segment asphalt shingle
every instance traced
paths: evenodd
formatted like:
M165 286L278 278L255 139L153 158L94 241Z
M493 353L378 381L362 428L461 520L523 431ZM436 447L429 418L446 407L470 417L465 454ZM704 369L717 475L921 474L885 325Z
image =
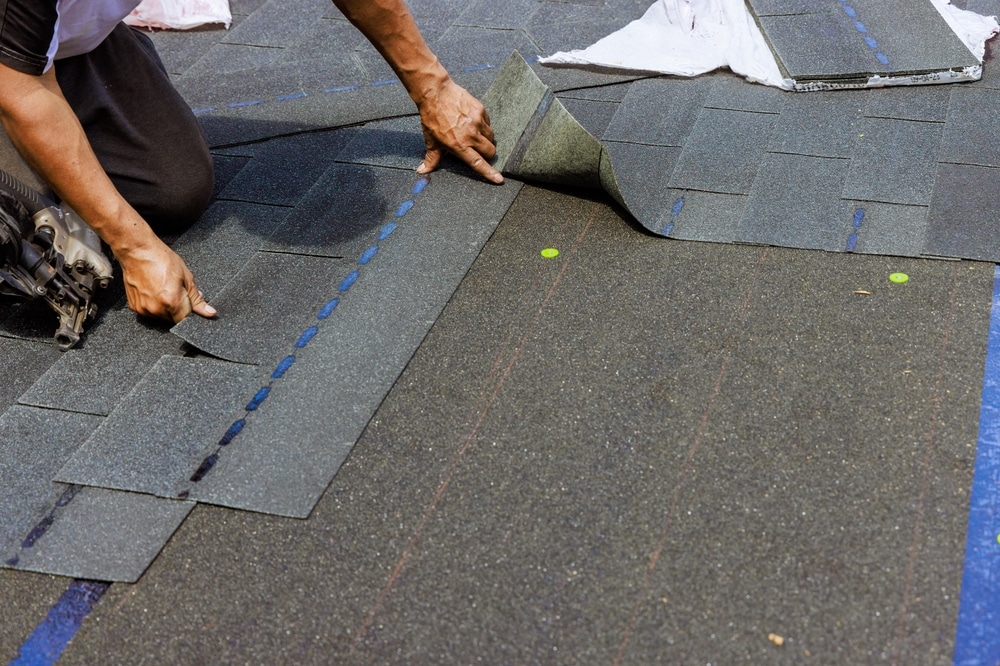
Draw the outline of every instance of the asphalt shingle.
M953 91L938 156L939 161L960 164L971 164L983 166L1000 167L1000 89L974 88L962 88Z
M175 498L190 485L189 479L199 468L205 458L213 452L230 425L237 406L250 399L258 388L257 368L211 359L163 357L124 399L118 407L71 457L55 477L60 482L153 494L166 498Z
M770 153L765 156L758 173L757 179L736 234L736 241L790 247L818 248L833 251L843 251L847 247L854 211L850 203L841 199L841 192L849 164L848 160L797 155Z
M778 115L714 109L702 109L681 152L668 186L678 189L688 189L731 194L749 194L754 178Z
M940 123L889 120L881 118L866 118L861 124L843 193L844 198L900 204L928 205L935 185L935 167L944 126Z
M980 258L994 262L1000 254L1000 239L994 228L1000 217L1000 199L995 195L1000 189L1000 168L994 168L970 165L940 164L936 174L936 183L928 215L928 229L923 252L931 256Z
M122 300L113 311L105 313L101 320L87 330L86 336L78 347L65 352L19 399L20 403L39 407L100 415L107 415L163 355L181 355L181 341L164 334L167 328L164 323L137 318Z
M860 129L864 107L870 97L870 91L837 90L824 92L820 91L795 96L783 108L768 146L768 151L808 155L816 157L850 158Z
M638 81L631 84L606 132L600 138L610 141L630 142L678 147L683 146L712 88L712 81L708 79L689 79L658 78Z
M265 400L248 418L238 437L223 451L212 471L190 489L190 498L200 501L295 517L307 517L353 445L459 283L519 189L513 182L502 187L471 181L465 176L443 172L433 175L425 190L414 196L412 205L403 216L387 215L378 240L377 250L343 289L339 301L316 326L304 344L293 349L294 360L280 381L275 381Z
M0 564L16 556L25 538L50 513L65 490L60 484L53 484L52 479L60 467L103 421L102 417L19 406L13 406L0 415L0 514L4 517L0 527Z
M16 568L89 580L131 582L138 580L194 506L194 503L161 499L139 494L118 492L96 488L81 488L66 505L57 509L53 523L33 545L20 551Z
M173 333L198 349L218 358L240 363L270 365L272 361L276 363L306 329L315 324L315 315L338 294L337 284L354 269L354 261L293 254L261 252L253 256L241 270L233 276L227 287L215 296L212 302L220 314L214 319L191 317L174 326Z

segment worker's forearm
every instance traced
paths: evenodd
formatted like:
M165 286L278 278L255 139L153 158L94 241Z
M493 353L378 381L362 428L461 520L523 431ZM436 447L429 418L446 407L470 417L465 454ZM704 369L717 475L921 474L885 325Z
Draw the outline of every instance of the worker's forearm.
M403 0L332 0L339 10L366 36L394 70L414 101L419 104L448 80L449 76L422 37L414 20Z
M28 162L49 184L60 198L67 202L109 245L116 254L127 251L148 241L153 231L120 195L100 165L76 117L60 92L52 70L41 77L28 76L0 65L0 119L15 145Z

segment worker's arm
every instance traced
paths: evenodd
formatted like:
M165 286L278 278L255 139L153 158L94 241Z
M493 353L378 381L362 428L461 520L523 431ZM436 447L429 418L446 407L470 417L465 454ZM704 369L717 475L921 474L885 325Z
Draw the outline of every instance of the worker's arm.
M50 185L57 195L77 212L111 248L122 267L125 286L130 307L139 314L179 321L192 312L209 317L216 313L204 300L183 260L158 238L143 219L120 195L100 165L77 118L63 96L55 77L55 65L41 76L26 74L0 64L0 120L16 147L30 165Z
M445 151L449 150L490 181L501 184L504 177L487 162L495 156L496 151L487 113L480 102L453 81L425 42L403 0L332 0L335 4L354 25L358 27L394 70L416 104L420 113L427 149L424 161L417 170L425 174L437 167Z

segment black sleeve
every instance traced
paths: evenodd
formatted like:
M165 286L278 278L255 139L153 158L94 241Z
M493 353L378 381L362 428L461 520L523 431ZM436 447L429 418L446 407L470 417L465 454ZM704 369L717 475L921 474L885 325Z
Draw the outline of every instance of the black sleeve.
M53 37L58 16L57 9L57 0L0 0L0 63L24 73L41 76L47 64L47 53Z

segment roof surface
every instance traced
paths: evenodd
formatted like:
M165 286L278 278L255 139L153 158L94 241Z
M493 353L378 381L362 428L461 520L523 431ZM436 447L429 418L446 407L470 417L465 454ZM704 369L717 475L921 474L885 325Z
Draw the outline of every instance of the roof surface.
M884 90L783 93L719 73L688 80L530 66L561 103L607 151L628 210L600 190L481 182L453 160L428 178L414 174L424 148L411 102L372 47L327 2L233 2L234 28L153 35L168 68L207 131L217 168L217 200L194 228L173 242L220 313L217 321L190 319L173 329L134 318L117 286L101 296L101 314L77 350L56 352L45 307L0 305L0 539L0 655L11 658L74 578L115 581L63 656L65 663L335 663L720 662L942 662L953 652L993 282L993 264L925 258L997 259L1000 79L990 59L978 83ZM428 40L457 81L482 96L513 49L528 57L587 45L643 13L648 2L416 1L409 3ZM969 0L969 9L1000 14L996 0ZM906 285L888 282L892 271L910 275Z

